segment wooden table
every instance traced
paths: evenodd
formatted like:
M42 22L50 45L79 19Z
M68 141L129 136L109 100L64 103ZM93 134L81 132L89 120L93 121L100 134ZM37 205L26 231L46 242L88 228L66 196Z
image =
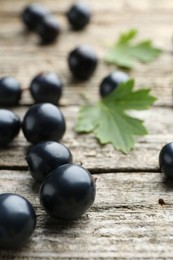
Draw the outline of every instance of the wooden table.
M32 237L25 247L18 251L0 251L0 259L32 260L41 259L173 259L173 186L171 182L166 183L158 167L158 155L161 148L165 143L173 140L173 121L172 98L173 76L172 40L173 30L173 0L167 0L117 0L106 1L102 0L88 1L93 11L93 17L92 22L84 32L76 33L69 29L65 18L64 13L73 1L54 0L44 0L40 1L52 11L62 24L63 30L61 37L56 44L47 46L40 46L37 36L26 32L19 18L19 14L26 4L32 1L14 0L0 0L0 76L8 75L16 77L22 84L23 88L27 87L34 76L41 71L55 71L64 79L64 93L61 103L61 108L66 118L68 128L63 141L72 151L75 163L81 163L97 176L97 195L95 203L88 213L79 219L70 223L50 219L40 205L38 195L39 186L34 183L28 171L25 156L28 144L21 133L8 149L0 150L0 192L14 192L22 195L32 202L37 214L37 227ZM103 58L108 46L117 38L120 32L125 31L130 28L137 28L139 32L139 38L151 38L155 45L166 50L155 62L148 65L137 64L130 75L136 79L137 86L148 86L152 88L152 92L158 99L154 106L148 111L139 113L150 133L143 138L139 138L134 151L126 155L116 151L109 145L100 147L92 134L88 135L77 135L73 130L74 124L80 104L84 103L82 95L87 93L94 102L98 99L98 87L102 78L112 71L114 67L104 65ZM88 81L84 83L73 82L68 69L66 59L68 52L81 43L87 43L95 48L100 58L100 62L96 74ZM25 90L20 107L14 109L22 119L29 105L33 102L28 92ZM161 197L167 204L162 206L158 202Z

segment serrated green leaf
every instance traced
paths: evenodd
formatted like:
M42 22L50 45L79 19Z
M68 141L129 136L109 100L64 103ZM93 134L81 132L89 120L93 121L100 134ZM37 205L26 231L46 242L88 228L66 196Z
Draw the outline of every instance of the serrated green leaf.
M150 95L150 89L147 89L145 88L134 91L134 80L131 79L128 81L128 85L126 82L121 84L116 90L117 91L112 92L109 96L105 97L103 101L101 102L108 103L107 105L109 106L110 102L116 103L116 106L121 107L122 110L144 110L149 108L153 103L156 99L156 98ZM147 99L147 103L146 101Z
M134 66L134 62L137 60L145 63L153 61L154 59L160 55L161 51L160 49L153 47L152 42L149 40L145 40L139 43L135 44L132 43L132 39L133 41L137 35L137 30L133 29L132 29L126 33L121 34L118 40L108 52L105 61L111 64L114 64L118 66L130 69Z
M128 42L129 42L135 38L138 33L136 29L132 29L127 32L123 33L121 33L119 38L117 42L117 43L122 44Z
M125 153L127 153L134 148L135 142L135 136L142 136L147 134L147 131L143 124L143 121L135 118L127 114L127 111L131 109L136 110L143 110L148 108L152 105L155 100L155 98L149 94L150 90L146 89L134 90L134 80L130 80L124 83L123 83L114 91L108 96L103 99L92 106L84 106L80 109L77 123L74 129L79 133L83 133L94 132L99 142L102 144L112 143L115 149L119 150Z
M80 108L80 112L78 117L78 121L76 125L75 130L78 132L91 132L96 128L97 124L97 120L100 116L100 110L98 106L91 106L87 105L89 106L83 106ZM92 117L91 115L92 113Z

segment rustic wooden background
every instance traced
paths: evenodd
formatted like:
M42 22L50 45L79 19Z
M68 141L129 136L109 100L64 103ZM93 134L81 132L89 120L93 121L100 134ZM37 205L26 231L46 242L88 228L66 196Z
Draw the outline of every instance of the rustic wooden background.
M40 46L37 36L26 32L20 20L19 15L24 6L33 1L15 0L0 0L0 76L10 75L16 77L22 84L23 88L27 87L34 76L41 71L55 71L63 78L65 85L61 106L67 121L67 131L62 141L71 149L76 163L81 163L98 177L97 184L97 195L95 203L88 213L79 219L70 223L53 220L48 217L39 204L38 193L39 187L33 181L27 169L25 158L25 153L29 145L21 133L8 149L0 150L0 192L14 192L23 195L32 202L36 210L38 219L36 229L32 237L25 247L18 251L0 251L0 259L32 260L41 259L173 259L173 183L165 181L158 167L158 155L161 148L165 143L173 140L173 112L172 107L173 69L172 43L173 33L173 0L113 0L109 1L101 0L87 0L93 11L93 20L86 30L80 33L72 32L68 27L64 14L73 1L55 0L45 0L39 1L52 11L62 24L63 30L61 37L56 44L48 46ZM81 95L87 92L94 102L98 97L98 85L102 78L115 68L104 65L103 58L108 45L117 38L120 32L132 28L136 28L140 31L139 38L151 38L155 45L165 50L158 60L148 65L138 64L130 75L135 78L138 86L148 86L152 88L152 92L158 99L154 106L148 111L140 112L140 116L144 119L150 133L145 137L139 138L134 151L127 155L114 151L110 144L101 149L92 134L79 136L75 134L73 130L74 124L80 104L85 103ZM74 82L68 70L66 59L68 52L81 43L87 43L95 48L100 58L99 66L96 73L88 82L82 83ZM25 90L20 107L13 109L22 117L33 100ZM159 198L165 199L166 205L161 206L158 202Z

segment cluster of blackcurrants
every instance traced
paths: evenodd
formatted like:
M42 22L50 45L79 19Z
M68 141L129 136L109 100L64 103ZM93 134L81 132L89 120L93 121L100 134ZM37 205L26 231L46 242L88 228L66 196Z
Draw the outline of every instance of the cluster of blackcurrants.
M44 73L38 75L33 79L29 88L34 99L37 104L32 105L26 113L21 124L19 117L13 112L7 109L0 109L0 146L5 147L18 135L21 126L26 139L34 145L30 148L26 158L30 172L35 181L42 183L40 189L39 196L41 204L47 213L52 217L66 220L79 218L88 210L95 200L96 189L94 177L84 168L80 165L77 165L72 162L72 155L69 149L59 142L62 138L66 129L66 125L64 117L60 109L54 104L58 102L62 92L62 83L59 77L53 73ZM32 205L29 201L17 194L6 193L0 195L0 249L15 249L20 247L28 240L35 228L36 224L36 215ZM14 78L8 77L4 77L0 79L0 106L14 106L18 104L21 96L21 89L19 84ZM127 80L128 76L122 72L115 72L104 78L100 86L101 93L102 97L108 94L122 82Z
M34 4L31 4L25 8L21 15L22 19L22 20L28 29L31 30L35 31L40 37L43 43L51 43L55 41L57 39L61 32L61 27L59 23L51 13L42 5L37 3L32 3ZM71 27L75 30L82 30L90 22L91 16L91 12L89 6L82 2L79 2L79 3L72 5L68 11L67 10L66 16Z
M32 96L34 100L37 104L30 107L26 114L22 123L23 132L27 140L32 143L36 143L40 142L44 140L50 140L59 141L63 137L66 128L64 116L58 107L56 106L62 94L63 89L63 85L62 81L58 75L51 72L43 73L36 76L31 82L29 89ZM7 145L18 135L21 125L19 117L13 112L7 109L0 109L0 146L2 147ZM19 82L15 78L11 77L2 77L0 80L0 106L3 107L15 106L19 104L22 92L22 89ZM121 71L117 71L105 77L102 81L100 85L100 95L103 97L110 94L120 83L128 80L128 75Z
M27 155L27 161L29 169L35 181L42 183L40 189L39 195L41 204L48 214L52 217L60 219L75 219L83 215L94 202L96 190L95 184L95 180L88 171L79 165L73 164L72 159L72 155L69 149L59 142L62 138L66 129L65 119L61 111L56 105L62 93L62 82L58 75L51 73L44 73L36 76L31 82L29 89L36 103L29 108L24 117L22 123L17 115L13 112L7 109L0 109L0 146L5 148L18 134L21 127L26 138L30 143L35 144L30 149ZM30 202L19 195L7 193L0 195L0 209L2 214L0 214L0 248L7 249L19 248L30 236L34 230L36 223L36 214ZM21 88L19 83L15 78L9 77L4 77L0 79L0 106L15 106L19 104L21 93Z
M0 147L5 147L17 136L21 127L26 140L34 145L29 150L26 158L30 172L35 181L41 183L39 194L41 204L47 213L54 218L66 220L76 219L83 215L90 207L94 202L96 190L95 181L94 177L84 168L80 165L74 164L72 160L72 155L69 149L59 142L62 138L66 129L66 125L64 117L61 111L57 105L62 94L63 87L63 83L60 77L54 73L49 72L47 73L41 73L32 79L29 89L31 94L36 104L32 105L26 113L21 124L19 117L13 111L6 109L0 109ZM36 224L36 214L30 202L21 196L16 194L6 193L0 195L0 249L16 249L23 245L28 239L34 231ZM44 42L52 42L59 34L59 26L51 15L41 6L37 4L32 4L23 11L22 16L23 20L28 28L36 30L40 35ZM68 57L68 62L69 68L75 78L79 80L86 80L91 77L95 70L97 65L97 57L93 49L86 45L82 45L71 51ZM19 104L22 94L22 90L18 81L11 77L4 77L0 79L0 107L13 107ZM71 25L75 29L83 29L88 23L90 19L90 12L84 4L78 4L71 7L67 14L68 19ZM100 95L103 97L110 94L120 83L128 80L128 76L123 72L116 71L103 79L100 85Z
M29 169L35 181L40 182L41 184L39 195L41 204L47 213L52 217L59 219L67 220L76 219L83 215L94 202L96 190L94 177L84 168L80 165L74 164L72 160L72 155L69 149L59 142L63 136L66 128L64 116L58 107L50 103L40 103L32 106L27 111L21 124L19 118L14 112L6 109L0 109L0 127L1 147L7 146L19 132L21 125L25 138L34 145L29 150L26 158ZM29 201L17 194L6 193L0 195L0 249L15 249L23 245L34 231L36 224L36 215L32 205Z
M53 18L47 10L42 5L33 3L26 7L22 13L22 19L27 28L37 31L41 37L43 42L51 42L56 39L60 32L60 27L58 23ZM98 59L94 49L87 45L80 45L71 51L68 56L68 65L70 70L75 78L79 80L87 80L92 76L96 69L98 63ZM91 19L91 11L89 7L83 2L78 2L70 7L66 14L70 25L74 30L83 30L89 23ZM116 86L123 81L127 80L128 76L123 72L117 72L110 75L103 79L100 86L100 92L101 98L113 91ZM31 86L31 93L34 98L35 94ZM35 79L36 81L41 79ZM43 102L45 101L39 100Z
M42 182L39 195L41 204L48 214L52 217L60 219L75 219L83 215L94 202L96 190L95 184L95 180L88 171L81 166L72 163L72 155L69 149L59 142L62 138L66 129L66 125L64 117L61 111L56 105L62 93L62 82L58 75L51 73L43 73L38 75L32 80L29 88L32 96L37 104L31 106L26 113L21 124L19 117L13 112L7 109L0 109L0 147L6 147L19 133L21 126L25 137L29 142L35 144L30 149L26 157L29 169L35 181ZM0 195L0 249L14 249L23 245L31 235L35 228L36 224L36 215L32 205L29 201L17 194L6 193ZM11 77L4 77L0 79L0 106L15 106L19 104L22 91L19 82L15 79ZM127 80L128 76L122 72L115 72L104 78L100 86L100 93L103 97L112 91L122 82Z

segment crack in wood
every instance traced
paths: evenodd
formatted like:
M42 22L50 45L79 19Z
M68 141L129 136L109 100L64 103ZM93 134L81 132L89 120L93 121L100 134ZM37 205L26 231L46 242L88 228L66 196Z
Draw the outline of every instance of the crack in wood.
M141 168L108 168L87 168L88 171L92 174L97 174L114 173L120 173L118 172L125 173L135 173L142 172L140 173L156 172L160 173L160 169L158 168L145 168L147 169ZM18 171L16 170L22 171L26 171L28 170L28 166L12 165L0 165L0 170L5 170Z

